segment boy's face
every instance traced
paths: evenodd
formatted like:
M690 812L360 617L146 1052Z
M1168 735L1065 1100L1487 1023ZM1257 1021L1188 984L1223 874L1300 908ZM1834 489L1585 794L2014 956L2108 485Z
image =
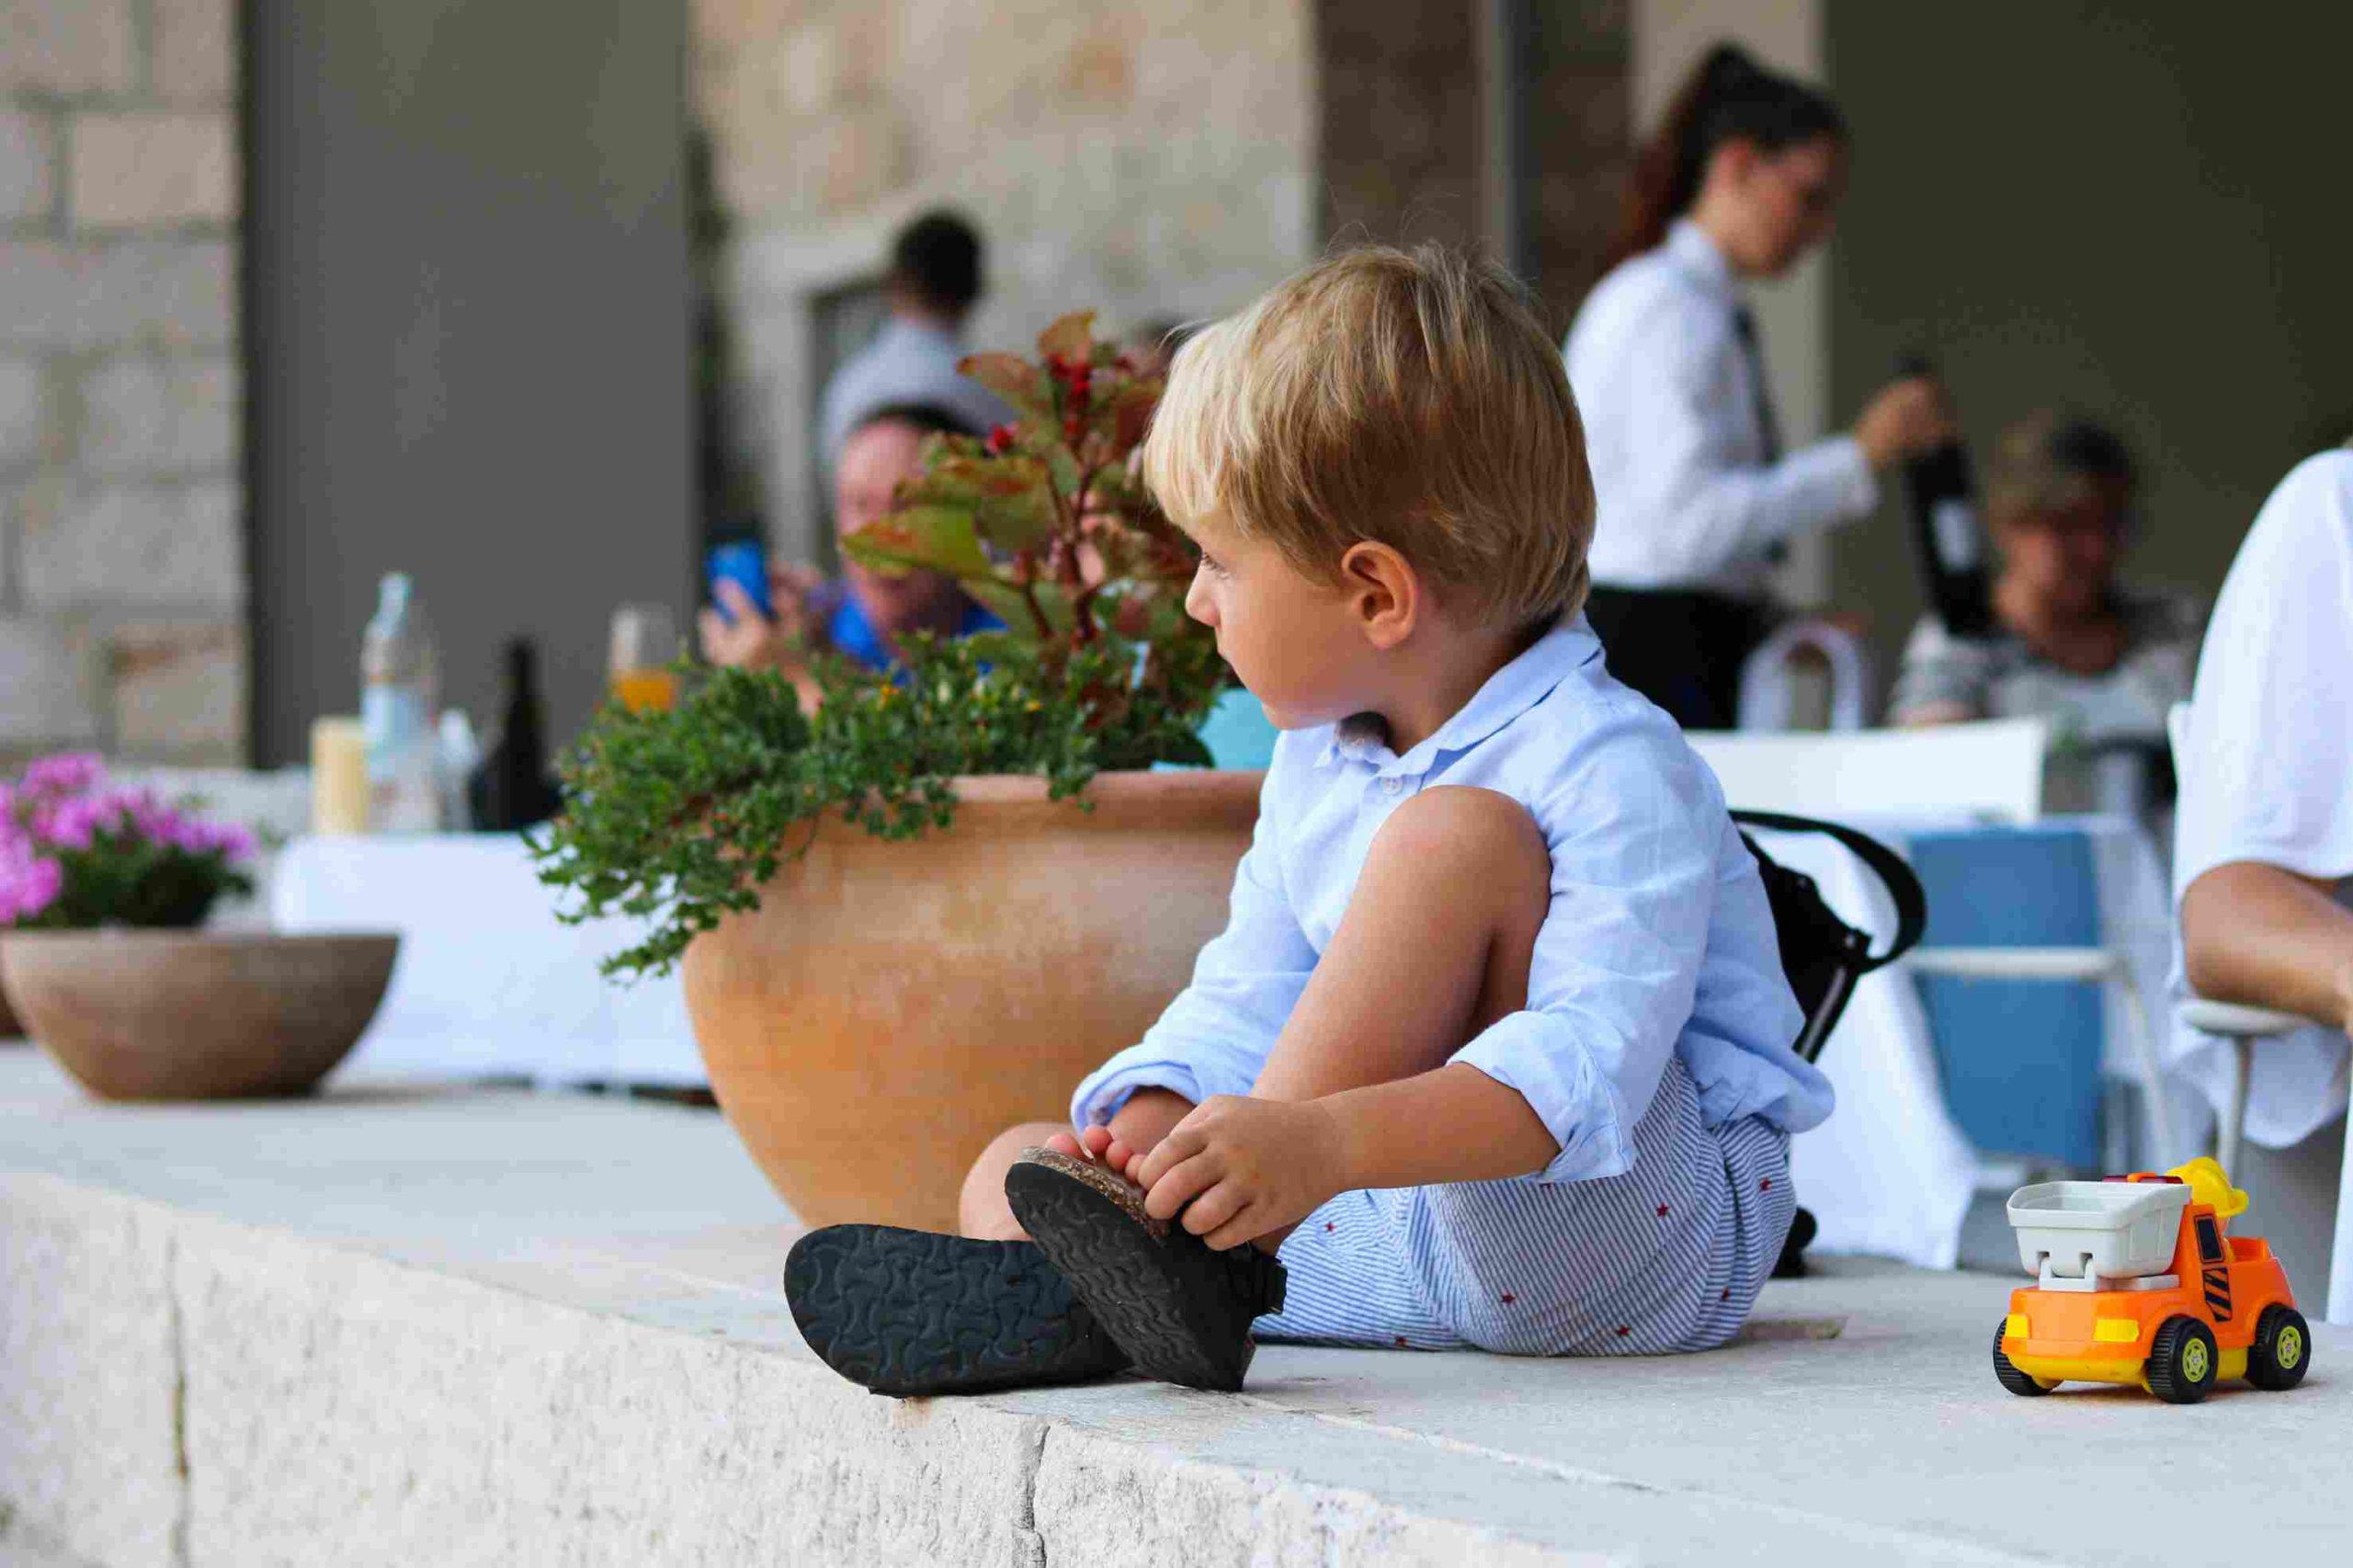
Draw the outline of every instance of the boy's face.
M1187 528L1203 553L1185 602L1188 613L1215 631L1218 649L1279 729L1303 729L1345 719L1374 705L1373 652L1352 608L1352 595L1341 585L1322 584L1303 574L1270 542L1243 538L1217 518L1204 518Z

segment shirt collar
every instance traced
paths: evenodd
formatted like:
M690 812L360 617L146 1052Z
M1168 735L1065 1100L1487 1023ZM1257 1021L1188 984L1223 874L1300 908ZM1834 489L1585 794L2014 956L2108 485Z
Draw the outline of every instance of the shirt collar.
M1343 758L1370 767L1381 776L1417 777L1428 771L1441 756L1469 751L1544 699L1565 677L1600 654L1599 643L1582 614L1560 622L1485 682L1472 699L1431 734L1401 757L1392 753L1375 727L1345 721L1334 727L1331 737L1316 760L1320 767Z
M931 322L895 315L889 317L878 336L879 340L895 339L961 351L961 341L959 334Z
M1739 294L1729 264L1715 244L1694 221L1680 217L1671 225L1664 248L1684 269L1711 292L1731 301L1736 300Z

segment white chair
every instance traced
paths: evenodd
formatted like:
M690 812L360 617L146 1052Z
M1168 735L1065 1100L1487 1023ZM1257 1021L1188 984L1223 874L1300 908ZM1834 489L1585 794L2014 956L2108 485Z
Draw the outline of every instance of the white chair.
M1845 628L1820 619L1798 619L1779 626L1744 664L1738 699L1737 729L1743 732L1788 732L1794 727L1800 654L1808 651L1821 657L1830 677L1826 730L1849 733L1863 729L1866 697L1870 686L1870 660L1859 638Z
M2311 1021L2299 1016L2260 1007L2189 996L2177 1008L2178 1018L2193 1029L2228 1041L2234 1054L2232 1093L2217 1116L2216 1157L2226 1171L2234 1171L2243 1139L2255 1042L2278 1038L2311 1026ZM2177 778L2186 774L2186 745L2190 710L2188 703L2177 703L2169 710L2167 727Z
M2038 720L2007 720L1908 730L1800 733L1691 732L1687 738L1717 775L1728 803L1745 809L1784 812L1843 821L1902 814L1905 818L2028 823L2040 817L2048 725Z
M1873 815L2024 825L2040 818L2050 727L2042 720L2022 719L1855 733L1770 733L1700 732L1688 737L1721 779L1728 803L1745 809L1793 812L1869 824ZM1902 961L1915 974L2015 981L2086 981L2113 985L2121 1003L2141 1076L2149 1133L2159 1150L2176 1147L2154 1034L2126 951L2100 947L2018 948L1921 947Z

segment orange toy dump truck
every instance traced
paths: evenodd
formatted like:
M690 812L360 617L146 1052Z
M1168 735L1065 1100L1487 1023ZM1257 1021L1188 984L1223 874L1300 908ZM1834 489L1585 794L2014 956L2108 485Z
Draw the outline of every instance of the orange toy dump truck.
M2170 1403L2196 1403L2221 1380L2243 1378L2261 1390L2286 1390L2302 1381L2310 1364L2311 1338L2281 1265L2261 1239L2225 1236L2225 1226L2248 1202L2212 1159L2201 1158L2165 1175L2143 1173L2100 1181L2053 1181L2018 1188L2006 1206L2023 1265L2039 1282L2016 1290L1992 1350L1995 1373L2004 1387L2020 1396L2040 1396L2070 1381L2139 1386Z

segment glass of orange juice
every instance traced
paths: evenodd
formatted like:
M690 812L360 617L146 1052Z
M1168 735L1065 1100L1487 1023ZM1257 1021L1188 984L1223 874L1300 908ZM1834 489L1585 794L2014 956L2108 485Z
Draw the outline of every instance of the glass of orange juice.
M676 706L679 680L674 666L680 647L672 610L663 604L625 604L616 608L612 617L608 668L609 686L612 698L631 711L667 710Z

